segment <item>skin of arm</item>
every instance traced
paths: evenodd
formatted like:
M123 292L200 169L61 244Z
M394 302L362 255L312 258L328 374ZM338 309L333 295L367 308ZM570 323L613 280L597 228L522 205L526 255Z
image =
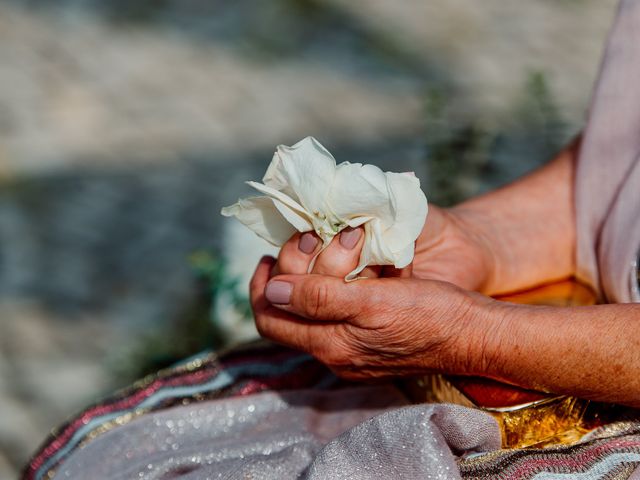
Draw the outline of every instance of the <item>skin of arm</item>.
M483 338L475 347L474 359L481 361L470 368L480 375L537 390L570 395L595 400L640 407L640 328L640 305L630 304L616 304L579 307L557 307L529 306L494 302L477 307L478 311L472 314L477 323L470 327L472 335L479 335Z

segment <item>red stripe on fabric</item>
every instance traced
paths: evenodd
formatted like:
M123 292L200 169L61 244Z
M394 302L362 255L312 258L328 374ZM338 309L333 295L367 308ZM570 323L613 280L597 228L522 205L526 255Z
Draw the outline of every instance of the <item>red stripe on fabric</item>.
M97 406L87 411L74 421L42 451L41 455L35 458L31 465L30 470L36 470L49 458L58 450L62 447L79 427L88 423L95 417L111 413L115 411L128 409L144 400L160 389L168 386L172 387L180 385L191 385L203 382L214 376L217 372L199 371L187 376L178 377L167 381L158 378L147 387L137 391L130 396L111 404Z

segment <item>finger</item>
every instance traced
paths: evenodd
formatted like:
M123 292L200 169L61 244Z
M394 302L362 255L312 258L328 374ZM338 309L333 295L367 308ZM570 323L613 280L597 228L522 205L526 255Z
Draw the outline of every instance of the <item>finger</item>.
M345 339L343 323L321 323L308 320L270 305L261 314L256 316L256 325L260 334L264 337L283 345L309 353L324 363L330 365L348 365L353 357L353 349Z
M269 279L269 273L276 261L273 257L265 256L260 261L250 283L250 297L257 329L262 336L284 345L314 354L318 354L326 343L326 339L334 336L332 324L320 324L306 320L295 315L273 306L265 297L265 287Z
M361 250L364 243L364 230L361 228L351 228L349 227L341 232L317 258L312 273L323 275L329 275L342 278L352 271L358 266Z
M384 286L378 285L378 288L370 288L372 282L380 282L385 280L364 280L356 282L346 283L340 278L321 275L282 275L271 279L265 289L265 299L277 308L290 312L311 320L330 322L339 322L350 321L367 308L369 304L380 300L380 294L384 293Z
M336 328L339 324L327 322L320 323L311 321L269 305L256 318L256 327L261 336L283 345L304 351L316 356L321 356L326 349L331 348L332 342L327 340L337 337Z
M277 263L274 268L272 275L281 274L303 274L307 273L311 261L321 246L320 239L312 232L306 232L301 234L297 233L290 238L282 247L279 254Z
M264 298L264 289L270 277L270 272L276 263L276 259L265 254L260 260L250 281L249 288L250 300L252 307L253 307L261 301L268 304Z

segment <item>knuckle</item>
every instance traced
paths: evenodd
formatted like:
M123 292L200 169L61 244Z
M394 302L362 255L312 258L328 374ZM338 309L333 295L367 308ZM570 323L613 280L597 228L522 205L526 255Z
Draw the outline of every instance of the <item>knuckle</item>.
M279 256L278 261L276 265L274 273L281 274L295 273L295 265L296 263L292 257L293 257L289 252L283 251Z
M262 309L254 309L255 326L257 331L260 336L268 338L272 337L274 332L273 331L272 322L270 322L271 317Z
M325 317L327 314L327 309L331 296L330 288L325 282L314 282L311 286L305 298L305 303L304 308L306 312L311 318L318 318Z
M345 269L345 263L340 261L342 256L330 249L330 247L319 256L314 272L327 275L340 276L341 272Z
M314 267L313 272L315 273L337 277L343 277L351 271L357 266L359 256L359 252L344 251L341 247L336 246L335 239L324 252L320 254Z

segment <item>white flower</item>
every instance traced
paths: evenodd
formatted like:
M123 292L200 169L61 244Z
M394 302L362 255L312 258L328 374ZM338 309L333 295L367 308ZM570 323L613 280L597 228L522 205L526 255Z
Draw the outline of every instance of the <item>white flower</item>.
M397 268L407 267L413 259L415 242L423 227L428 210L426 197L420 188L419 180L411 173L382 172L377 166L345 162L337 165L332 155L314 138L308 137L291 147L278 146L261 184L256 182L246 182L264 195L242 199L235 204L221 210L222 215L235 217L261 237L276 246L281 246L296 232L315 231L322 241L324 249L340 231L347 227L364 226L365 238L357 268L344 277L346 281L354 280L367 265L393 265Z

